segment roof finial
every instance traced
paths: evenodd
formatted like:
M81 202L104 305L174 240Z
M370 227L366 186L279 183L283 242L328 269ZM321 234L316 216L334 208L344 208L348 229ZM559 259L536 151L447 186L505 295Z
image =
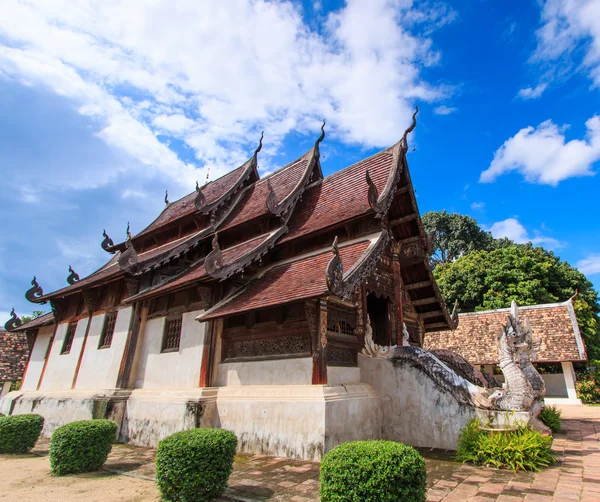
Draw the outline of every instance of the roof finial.
M67 282L71 285L80 280L79 275L74 271L70 265L69 266L69 271L70 273L68 277L67 278Z
M321 127L321 134L316 143L317 145L321 143L324 140L325 136L325 132L324 128L326 124L326 120L324 119L323 118L323 123Z
M210 170L210 166L208 166L207 169L205 183L202 188L206 187L206 186L209 182Z
M22 321L16 313L14 307L13 307L10 314L11 318L6 322L4 326L5 330L9 332L14 330L17 328L22 325Z
M114 243L111 238L107 235L105 228L103 231L103 236L104 238L101 244L102 249L103 249L108 252L114 253L114 251L109 251L109 248L113 247Z
M407 137L407 135L413 131L416 126L416 116L418 113L418 105L415 106L415 111L412 116L412 123L410 127L406 129L401 140L406 152L408 150Z
M254 155L256 156L262 149L262 141L264 137L264 130L263 132L262 130L261 135L258 148L255 151Z
M165 196L164 200L166 205L170 204L169 203L168 196L168 190L165 191Z
M576 298L577 297L579 293L578 289L576 289L574 294L569 300L572 304Z
M127 223L126 235L126 239L129 240L132 238L130 231L130 222Z
M43 296L43 291L37 282L35 275L31 283L32 287L24 294L27 300L33 303L38 303L39 298ZM41 302L44 303L46 302Z
M196 191L199 192L200 190L199 184L197 180L196 181Z

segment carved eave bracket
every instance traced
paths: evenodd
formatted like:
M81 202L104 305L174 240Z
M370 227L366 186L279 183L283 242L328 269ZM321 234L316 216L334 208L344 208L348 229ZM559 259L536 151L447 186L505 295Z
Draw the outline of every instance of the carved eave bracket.
M348 273L344 274L341 256L339 249L337 235L335 238L332 247L333 257L329 262L326 269L326 281L329 291L340 298L345 299L349 297L354 291L356 286L367 276L373 271L382 253L389 241L389 235L387 230L383 229L375 241L371 243L369 247L358 261Z
M406 153L408 149L407 137L409 133L413 131L416 125L416 116L419 110L417 106L412 117L412 124L404 133L402 139L391 148L393 157L392 162L392 167L389 173L384 189L380 194L372 179L368 170L366 172L366 179L368 186L368 201L370 206L376 214L379 219L386 215L391 205L403 171L406 165Z
M262 141L264 136L264 132L263 130L258 146L253 155L244 165L243 171L240 177L232 187L222 196L216 200L210 203L207 203L207 199L202 190L206 185L200 188L197 182L196 185L196 196L194 202L195 208L202 214L207 214L212 211L217 209L220 205L230 199L233 195L239 191L252 172L257 172L257 160L258 154L262 149Z
M35 275L31 281L32 287L26 291L25 296L27 300L33 303L39 303L43 304L47 302L39 300L43 297L43 291L37 281Z
M274 191L269 179L267 179L268 194L266 201L267 208L272 215L282 218L286 223L296 204L301 197L305 188L312 180L316 166L319 165L320 153L319 146L325 137L325 129L326 122L324 119L321 129L321 134L315 143L314 147L303 156L308 159L303 175L292 191L283 199L279 201Z
M139 267L138 256L136 251L132 243L132 238L130 233L128 236L126 243L126 249L120 254L118 258L118 262L120 269L127 273L135 273Z
M107 235L106 230L103 230L103 236L104 238L101 244L102 249L112 254L114 254L115 253L113 240Z
M6 322L4 326L5 330L9 332L13 331L23 324L21 320L15 312L15 308L12 308L11 313L10 312L11 316L10 319Z
M249 265L263 256L273 247L278 239L289 230L285 225L275 231L258 246L230 263L225 264L223 261L223 253L219 246L217 233L212 242L212 250L206 258L204 264L206 271L211 277L222 280L242 271Z
M69 266L69 274L67 278L67 281L69 285L73 285L80 280L79 275L73 270L71 266Z

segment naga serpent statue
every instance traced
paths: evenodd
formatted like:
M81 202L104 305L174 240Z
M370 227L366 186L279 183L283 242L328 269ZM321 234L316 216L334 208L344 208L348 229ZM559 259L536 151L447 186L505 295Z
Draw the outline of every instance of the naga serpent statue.
M491 375L487 375L476 368L467 360L465 358L453 351L444 349L437 349L429 351L455 372L460 376L472 383L479 386L487 388L494 387L501 387L501 384L494 379Z

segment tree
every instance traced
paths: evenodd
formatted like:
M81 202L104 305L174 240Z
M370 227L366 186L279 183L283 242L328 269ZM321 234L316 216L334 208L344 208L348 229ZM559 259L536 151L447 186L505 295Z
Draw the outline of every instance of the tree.
M584 275L566 262L561 261L554 253L528 243L506 245L497 249L474 251L451 262L439 264L434 271L436 281L447 304L452 305L457 299L461 311L468 312L509 307L513 299L520 305L531 305L566 301L578 290L578 295L573 303L582 335L586 343L589 359L600 359L600 306L598 302L598 294Z
M473 251L495 249L503 245L512 244L508 239L495 240L490 232L482 230L475 220L468 216L455 213L448 213L444 210L425 213L422 218L423 225L427 233L432 235L432 245L434 252L430 259L432 267L445 263L451 262Z
M45 312L37 310L34 310L31 315L27 316L22 316L21 319L22 323L24 324L41 316L45 314Z

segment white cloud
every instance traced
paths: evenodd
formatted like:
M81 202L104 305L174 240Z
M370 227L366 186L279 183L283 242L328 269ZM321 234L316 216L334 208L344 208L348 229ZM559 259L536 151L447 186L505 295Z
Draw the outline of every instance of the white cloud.
M545 83L539 83L535 88L529 87L518 90L517 97L526 100L536 99L540 97L546 89L548 85Z
M121 193L121 198L125 199L132 198L145 198L149 195L145 192L140 190L130 189L126 189Z
M475 210L480 210L484 208L485 207L485 203L481 201L479 202L474 202L471 204L471 208Z
M593 275L600 274L600 254L590 254L588 257L577 262L576 266L583 274L588 275Z
M433 109L435 115L448 115L454 113L459 109L455 107L450 107L443 105L441 105Z
M488 229L496 239L505 237L519 244L530 242L535 245L542 245L549 248L558 248L563 247L566 245L558 240L551 237L544 236L536 232L536 237L531 237L523 225L515 218L510 218L495 223Z
M600 3L596 0L547 0L542 5L541 19L542 25L537 32L538 45L531 59L532 62L545 63L549 62L557 65L552 71L555 75L567 75L575 68L581 67L587 71L595 86L600 86ZM575 60L580 54L584 54L580 60Z
M61 180L64 187L89 188L100 186L126 172L143 170L146 176L166 176L189 188L203 173L196 173L196 167L210 168L212 178L240 164L254 148L261 130L266 134L261 166L269 168L269 157L276 153L286 135L293 131L317 134L322 116L328 118L328 131L340 140L368 147L386 146L396 141L410 120L414 101L434 101L447 96L448 87L430 85L419 76L421 67L438 63L440 57L428 36L432 29L453 21L457 14L443 4L434 2L414 6L412 0L349 1L344 7L328 15L319 30L304 23L300 7L292 3L242 0L219 3L182 0L175 3L164 0L128 2L89 0L75 3L67 0L3 0L0 12L0 36L7 44L0 48L0 76L32 86L42 86L73 101L80 113L99 122L97 135L110 146L137 161L117 164L111 169ZM196 165L182 160L168 144L170 138L182 141L197 155Z
M587 134L584 140L574 139L567 142L564 133L565 127L560 128L549 120L542 123L536 128L530 126L522 129L514 136L508 139L495 153L494 158L487 170L483 171L480 176L480 182L486 183L495 181L497 177L511 171L519 171L528 182L555 186L561 181L573 177L594 175L592 168L593 164L600 159L600 116L596 115L586 121Z

